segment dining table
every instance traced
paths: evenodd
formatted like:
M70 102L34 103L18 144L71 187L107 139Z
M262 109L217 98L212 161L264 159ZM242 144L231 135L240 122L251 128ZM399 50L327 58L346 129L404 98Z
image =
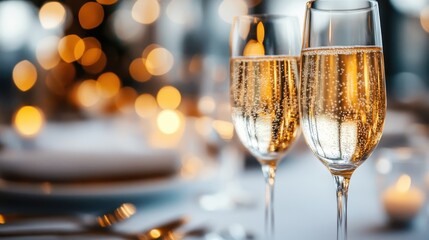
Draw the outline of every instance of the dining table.
M92 184L91 187L82 185L78 188L61 189L56 183L37 182L38 190L34 189L36 185L11 185L8 180L0 179L0 239L123 239L119 233L127 237L138 236L171 221L184 220L173 230L184 233L197 229L203 229L198 236L182 238L215 240L254 239L264 240L264 181L259 163L248 154L241 154L221 154L218 164L206 165L211 170L198 172L195 178L184 179L181 174L159 181L149 179L135 180L123 180L119 183ZM334 182L328 170L312 154L301 136L279 164L277 171L274 201L275 217L275 235L278 240L289 239L302 240L313 239L328 240L336 238L336 220L337 208ZM412 221L404 225L392 225L383 205L382 196L376 164L379 150L393 144L401 144L402 135L396 131L402 130L388 123L386 127L386 134L373 154L353 174L350 184L348 204L348 240L429 240L429 213L428 200ZM78 222L65 219L54 220L50 219L21 221L10 224L7 220L9 215L30 214L45 216L96 216L111 211L125 202L135 207L130 217L102 230L93 231L86 222ZM225 178L221 173L233 166L239 156L244 156L245 166L231 176ZM400 123L400 116L390 115L395 124Z

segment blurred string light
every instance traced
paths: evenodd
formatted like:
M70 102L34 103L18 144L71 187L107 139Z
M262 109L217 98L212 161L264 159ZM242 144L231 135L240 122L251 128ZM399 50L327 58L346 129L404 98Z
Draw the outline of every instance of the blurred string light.
M167 6L166 10L166 14L169 19L174 23L182 26L188 29L192 28L198 25L202 20L203 14L199 4L196 4L195 1L189 0L172 0Z
M38 108L33 106L24 106L19 109L15 114L13 119L13 123L14 127L21 136L28 137L32 137L38 134L42 128L44 123L44 115L42 111Z
M12 75L13 75L13 80L18 89L24 92L27 91L33 87L36 82L37 78L37 72L36 68L32 63L27 60L23 60L15 65Z
M78 15L80 25L85 29L92 29L98 27L102 22L104 18L104 12L103 8L99 3L95 2L86 2L80 9Z
M420 16L420 20L422 28L428 33L429 33L429 4L421 10Z
M168 5L166 9L166 13L168 18L173 22L179 24L184 24L191 23L191 21L193 14L189 14L189 6L191 3L192 5L191 0L172 0Z
M64 37L60 39L58 46L58 52L60 56L65 62L70 63L76 61L81 58L85 50L85 44L83 40L78 36L74 34L72 34Z
M14 51L22 48L25 43L31 39L32 31L33 25L35 21L36 15L36 10L32 3L27 1L2 1L0 4L0 49L8 51Z
M134 4L132 8L132 12L131 13L134 20L142 24L150 24L157 20L160 14L160 6L157 0L137 0Z
M119 92L121 85L121 81L117 75L115 73L111 72L107 72L102 74L98 77L96 86L98 95L103 98L109 98L113 97Z
M109 21L112 26L113 31L116 37L122 41L128 43L135 42L141 39L145 31L144 26L134 20L131 14L131 8L132 7L128 8L127 1L124 1L120 4L120 8L113 13Z
M156 100L154 96L150 95L151 94L144 93L137 97L134 104L136 113L142 118L149 118L153 117L156 113L158 108L158 105Z
M183 125L184 119L183 115L178 111L174 110L166 109L161 111L158 115L156 119L156 121L158 128L162 133L167 134L173 134L179 131L182 125Z
M36 50L36 57L38 62L42 68L46 70L54 68L60 61L60 57L58 51L57 51L60 38L56 36L49 36L42 39L37 43Z
M219 6L218 11L220 18L224 21L228 23L232 23L232 20L234 16L245 15L248 13L248 7L247 3L243 0L223 0Z
M59 27L64 24L66 17L66 10L62 4L54 1L55 2L48 2L46 3L40 8L39 13L39 19L41 24L43 28L48 29L53 29Z
M95 74L102 72L106 66L107 60L107 58L104 52L101 52L101 54L97 61L93 64L88 66L84 65L83 66L84 70L88 73Z
M136 100L137 96L137 94L136 90L130 87L125 87L121 88L117 95L115 97L115 104L117 109L121 112L125 114L128 114L134 112L134 104Z
M179 91L179 90L172 86L163 86L158 92L156 98L157 101L159 106L163 109L175 109L180 105L181 101L181 95Z
M97 82L94 80L90 79L84 81L80 83L77 89L76 95L78 104L81 106L86 107L90 107L95 105L100 99L99 95L97 93Z
M204 96L200 98L198 102L198 110L205 115L210 115L214 113L216 107L216 103L213 97L209 96Z
M152 50L148 53L146 60L146 67L149 73L156 76L160 76L165 74L171 70L174 64L174 58L170 51L164 48L160 47Z
M137 81L140 82L144 82L149 80L152 76L148 71L146 68L146 64L145 66L146 59L142 58L136 58L130 63L129 68L129 72L132 78Z
M116 3L118 1L116 0L97 0L97 2L103 5L111 5Z
M398 0L390 0L395 9L404 14L409 15L416 16L416 17L420 16L420 12L428 3L428 1L426 0L414 0L410 1Z
M80 64L84 66L90 66L96 63L100 58L102 54L101 45L100 43L96 38L92 37L88 37L83 39L85 46L85 50L80 60Z
M230 140L233 138L234 134L234 127L232 123L227 121L219 120L215 120L212 122L212 126L219 135L223 140Z
M61 96L66 95L68 91L70 86L73 84L76 74L76 70L74 65L69 63L61 62L59 64L49 71L48 71L47 75L45 79L45 83L47 87L50 91L56 95Z

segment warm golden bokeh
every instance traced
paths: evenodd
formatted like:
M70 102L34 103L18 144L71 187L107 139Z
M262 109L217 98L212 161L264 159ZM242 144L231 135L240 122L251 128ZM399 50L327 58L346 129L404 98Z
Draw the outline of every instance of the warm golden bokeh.
M97 88L97 81L93 80L89 79L91 80L86 80L81 83L80 84L77 89L76 95L78 104L84 107L90 107L96 104L100 99Z
M247 3L243 0L223 0L219 6L218 11L218 13L222 20L228 23L231 23L234 16L246 15L248 12L248 8Z
M259 42L255 40L250 40L246 45L244 49L243 56L261 56L265 55L265 50L264 45Z
M171 70L174 64L174 58L173 56L167 49L159 47L152 50L148 53L146 60L146 67L149 73L156 76L164 75L165 74Z
M118 1L116 0L97 0L97 2L103 5L111 5L116 3Z
M22 136L27 137L32 137L38 134L42 128L44 123L44 115L42 111L38 108L33 106L26 106L22 107L15 113L13 123L14 127L18 133Z
M92 37L88 37L83 39L83 40L85 44L85 51L80 60L80 64L84 66L90 66L96 63L100 58L102 54L101 45L99 41L96 38Z
M145 62L146 60L142 58L135 58L131 63L129 67L129 72L131 77L135 80L139 82L144 82L149 80L152 76L147 70L145 64Z
M45 79L45 83L49 90L53 93L60 96L65 95L66 95L75 78L76 74L76 70L73 64L69 63L61 62L59 64L49 71Z
M155 97L149 94L140 94L142 95L138 96L134 104L136 113L142 118L149 118L153 116L154 116L157 111L158 107Z
M104 18L104 12L103 8L99 3L95 2L87 2L80 8L78 16L80 25L85 29L92 29L98 27L102 22Z
M142 55L142 58L147 59L147 57L151 51L157 48L160 48L161 46L159 44L153 43L151 44L150 44L144 48L146 49L143 50L141 57Z
M137 96L137 94L136 90L130 87L125 87L120 89L119 93L116 95L115 99L115 103L116 107L120 112L125 113L130 113L134 111L134 104L136 100Z
M43 28L48 29L52 29L57 27L63 24L65 20L66 16L66 11L64 7L61 3L54 1L45 3L40 9L39 12L39 19L41 24Z
M60 40L57 36L49 36L39 41L36 47L36 57L38 62L43 69L48 70L54 68L60 61L61 60L57 50L58 48L58 44Z
M134 4L132 8L132 16L135 21L144 24L150 24L157 20L160 14L160 6L157 0L137 0Z
M265 34L265 30L264 26L262 22L259 22L257 25L257 41L262 44L264 40Z
M85 50L85 44L83 40L78 36L74 34L72 34L64 37L59 41L58 48L58 52L60 56L65 62L70 63L79 60L82 56Z
M182 121L183 116L180 115L180 112L172 110L164 110L159 113L156 120L158 128L162 133L167 134L173 134L179 131L179 130L183 123L182 124L183 119Z
M157 229L151 229L149 232L150 237L154 239L156 239L160 237L161 235L161 231Z
M121 86L121 82L119 78L115 73L111 72L107 72L100 75L97 80L97 87L98 93L101 97L106 98L114 97L119 91Z
M27 91L33 87L36 82L37 78L37 72L36 68L32 63L27 60L23 60L15 65L12 75L13 75L13 79L14 83L18 89L24 92Z
M198 108L200 112L206 115L212 115L216 107L216 103L213 97L208 96L204 96L200 98L198 102Z
M101 54L98 60L93 64L89 66L87 66L83 65L84 70L89 73L94 74L96 74L102 72L106 66L107 62L107 58L104 52L101 52Z
M172 86L165 86L159 90L156 97L158 104L162 109L175 109L180 105L181 101L181 95L179 91L179 90Z
M224 140L230 140L233 138L234 134L234 127L232 123L227 121L218 120L214 120L212 124L213 127L220 137Z

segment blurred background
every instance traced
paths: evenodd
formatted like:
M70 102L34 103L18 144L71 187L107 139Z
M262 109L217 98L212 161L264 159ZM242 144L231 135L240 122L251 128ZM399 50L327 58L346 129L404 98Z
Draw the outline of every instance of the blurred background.
M215 116L223 103L217 100L227 97L228 80L229 30L232 16L250 13L278 13L299 16L302 25L305 0L217 0L211 1L189 0L150 0L48 1L0 1L0 122L5 125L14 125L20 135L37 135L47 121L66 121L113 116L132 116L144 119L158 119L158 127L163 133L178 131L180 123L174 121L186 116ZM413 0L406 3L398 0L380 1L386 67L389 107L413 112L421 122L429 122L428 110L429 53L429 2L425 0ZM165 117L166 123L161 123L163 114L169 114L176 117ZM33 120L21 124L20 117ZM162 129L168 124L171 129Z

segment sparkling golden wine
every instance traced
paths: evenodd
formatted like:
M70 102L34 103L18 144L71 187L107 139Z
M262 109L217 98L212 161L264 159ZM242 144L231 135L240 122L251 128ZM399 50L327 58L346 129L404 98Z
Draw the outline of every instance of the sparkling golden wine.
M265 56L261 57L253 57L231 58L231 84L230 89L231 93L232 117L238 136L247 149L257 158L264 163L273 164L282 157L298 134L299 124L298 95L297 86L299 74L299 57L283 56Z
M384 73L384 63L382 49L378 47L351 47L346 48L323 48L303 50L302 55L302 75L300 92L301 96L301 112L303 132L307 142L314 153L330 170L334 174L343 175L350 175L361 163L367 159L381 138L386 112L386 99Z

